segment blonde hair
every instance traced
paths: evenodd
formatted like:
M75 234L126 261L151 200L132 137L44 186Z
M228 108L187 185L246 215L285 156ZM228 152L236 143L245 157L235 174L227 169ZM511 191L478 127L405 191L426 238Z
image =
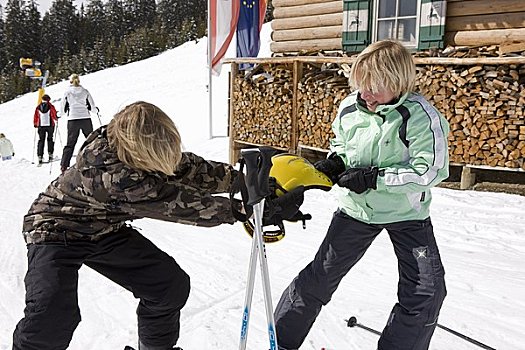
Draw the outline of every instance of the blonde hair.
M397 97L409 92L413 91L416 77L416 68L410 53L400 42L393 40L381 40L370 45L358 55L356 61L352 66L350 78L350 84L355 88L362 90L367 90L376 93L381 90L386 88Z
M71 84L75 86L79 86L80 84L80 80L78 74L71 74L69 78Z
M115 115L107 128L107 135L110 146L116 150L118 159L130 167L150 172L158 171L167 175L173 175L181 160L182 156L180 135L174 123L159 107L146 102L140 101L129 105Z

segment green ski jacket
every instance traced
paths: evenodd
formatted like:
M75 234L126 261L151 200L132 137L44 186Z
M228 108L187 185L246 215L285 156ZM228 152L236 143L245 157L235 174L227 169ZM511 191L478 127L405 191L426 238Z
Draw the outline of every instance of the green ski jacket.
M359 195L345 188L334 187L340 192L340 209L352 217L365 223L380 224L412 220L421 220L428 217L431 198L430 189L448 177L448 147L447 138L449 130L448 122L423 96L413 93L406 94L391 104L379 105L374 112L370 112L365 106L356 91L343 100L339 108L338 114L331 126L336 137L331 140L331 150L339 155L343 160L347 169L372 166L380 168L376 190L370 189Z

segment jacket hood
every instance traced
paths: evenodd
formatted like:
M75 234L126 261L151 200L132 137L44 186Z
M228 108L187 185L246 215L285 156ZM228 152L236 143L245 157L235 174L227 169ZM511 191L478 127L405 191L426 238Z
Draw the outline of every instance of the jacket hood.
M85 89L81 86L70 86L69 88L69 92L71 92L73 94L81 94L84 90Z
M43 113L47 113L50 109L49 103L47 102L42 102L38 107L39 110Z

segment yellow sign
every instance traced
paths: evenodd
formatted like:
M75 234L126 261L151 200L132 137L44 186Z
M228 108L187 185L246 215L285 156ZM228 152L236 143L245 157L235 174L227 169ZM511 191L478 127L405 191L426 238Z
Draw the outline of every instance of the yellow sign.
M33 78L41 77L42 75L42 73L40 69L36 68L26 68L24 72L25 74L25 76Z

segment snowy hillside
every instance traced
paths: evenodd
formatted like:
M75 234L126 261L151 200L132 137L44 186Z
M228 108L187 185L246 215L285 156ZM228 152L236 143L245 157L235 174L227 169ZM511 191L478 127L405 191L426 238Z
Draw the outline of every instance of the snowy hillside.
M525 350L525 214L525 197L507 194L460 191L438 188L433 191L432 219L446 272L448 294L441 312L439 323L474 338L499 350ZM208 229L149 220L134 221L144 235L175 258L191 277L192 289L189 301L182 312L180 346L187 350L233 350L238 346L251 241L239 224ZM206 40L197 43L190 42L153 58L81 77L81 84L89 89L101 111L103 123L107 123L115 112L138 99L155 103L172 117L180 129L185 148L210 159L228 161L228 139L224 137L208 139ZM26 250L21 234L22 219L34 199L59 173L58 165L38 167L32 164L34 139L32 117L36 102L36 93L30 93L0 106L0 130L15 144L15 160L0 162L0 350L11 349L13 328L24 313L24 275L27 267ZM361 329L347 328L344 319L356 314L360 323L381 330L396 299L397 263L387 234L381 234L358 265L344 279L329 305L324 308L301 349L359 350L374 349L378 337ZM80 350L117 350L136 343L136 301L131 294L84 266L80 271L79 296L82 319L69 349ZM307 192L304 211L313 215L305 231L297 224L288 224L286 239L267 246L273 301L275 305L282 291L296 274L312 259L325 233L336 206L335 196L314 190ZM257 275L247 349L261 350L268 349L265 314L260 276ZM214 135L226 135L227 75L224 71L220 78L214 80ZM431 344L431 350L469 350L479 348L437 328ZM52 99L60 98L66 86L65 82L47 88ZM60 133L63 144L66 136L65 120L60 120ZM61 154L62 144L57 140L57 155ZM95 115L94 126L100 125Z

